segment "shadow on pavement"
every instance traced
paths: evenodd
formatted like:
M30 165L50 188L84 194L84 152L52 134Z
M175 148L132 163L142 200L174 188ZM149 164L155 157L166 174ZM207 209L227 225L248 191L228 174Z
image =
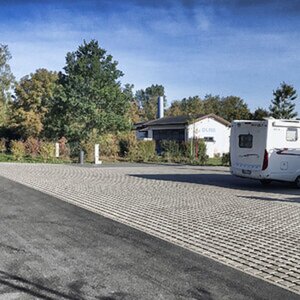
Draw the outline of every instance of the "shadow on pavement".
M12 289L12 290L27 294L33 296L38 299L53 300L59 299L80 300L84 300L85 298L77 294L78 290L74 291L70 290L70 295L50 288L34 282L28 280L16 275L13 275L3 271L0 271L0 285L6 286Z
M260 192L300 196L300 191L291 183L277 182L273 182L268 186L264 187L258 180L245 179L236 177L229 174L132 174L128 176L131 176L146 179L152 180L156 180L176 182L189 183L206 185L220 187L230 189L251 191L256 192Z
M250 196L244 195L246 196L238 196L236 197L245 199L254 200L258 200L276 202L285 202L300 203L300 198L297 197L293 198L283 198L285 199L276 198L264 197Z

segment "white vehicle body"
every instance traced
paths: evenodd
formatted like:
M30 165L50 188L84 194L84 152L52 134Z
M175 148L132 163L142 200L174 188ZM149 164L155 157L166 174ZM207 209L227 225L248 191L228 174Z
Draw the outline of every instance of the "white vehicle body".
M232 174L237 176L256 179L266 182L273 180L296 182L300 184L300 121L296 120L285 120L268 119L261 121L232 121L230 144L231 168Z

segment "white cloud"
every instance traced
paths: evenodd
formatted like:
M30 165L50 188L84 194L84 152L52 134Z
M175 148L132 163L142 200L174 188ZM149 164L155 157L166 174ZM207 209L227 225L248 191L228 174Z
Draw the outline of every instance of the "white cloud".
M210 19L211 13L205 13L201 10L197 10L195 13L195 18L196 26L199 31L208 31L211 27L211 21Z
M101 47L105 48L120 63L119 67L126 74L121 81L135 84L136 88L144 88L154 83L162 84L166 87L167 97L171 100L198 94L203 97L206 93L226 95L233 94L244 97L254 107L261 104L262 99L270 99L272 90L284 80L300 88L300 83L297 71L300 67L300 37L298 32L275 32L264 29L248 29L228 26L228 22L216 17L213 10L196 7L186 12L183 7L174 6L167 9L162 7L158 9L151 7L123 7L122 11L113 11L109 13L91 12L83 14L64 9L48 11L45 16L23 21L14 26L1 24L0 41L8 44L13 56L12 69L18 78L43 67L53 70L61 70L65 63L65 56L68 51L74 51L83 40L97 39Z

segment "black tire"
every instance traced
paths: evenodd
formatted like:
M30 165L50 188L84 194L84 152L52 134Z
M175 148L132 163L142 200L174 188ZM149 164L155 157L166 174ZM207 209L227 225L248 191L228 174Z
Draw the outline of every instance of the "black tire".
M271 182L272 181L267 179L264 179L260 180L260 181L263 186L269 186ZM299 182L300 185L300 180ZM298 178L300 179L300 177Z
M295 184L298 189L300 189L300 176L298 176L295 181Z

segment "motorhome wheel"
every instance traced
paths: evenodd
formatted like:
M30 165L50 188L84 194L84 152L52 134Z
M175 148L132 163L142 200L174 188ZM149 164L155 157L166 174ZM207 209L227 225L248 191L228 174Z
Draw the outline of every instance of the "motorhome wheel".
M299 187L300 189L300 176L298 176L295 181L295 183L298 189Z

